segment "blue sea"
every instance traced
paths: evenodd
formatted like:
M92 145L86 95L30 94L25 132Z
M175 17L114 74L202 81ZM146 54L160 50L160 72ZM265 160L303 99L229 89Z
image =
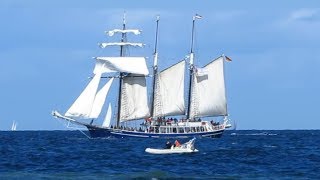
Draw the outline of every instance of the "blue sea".
M201 138L196 140L195 146L200 152L189 154L154 155L144 152L147 147L159 148L164 146L166 139L148 139L130 138L118 139L114 138L96 139L89 139L78 131L0 131L0 179L128 179L255 179L320 179L320 130L291 130L271 131L237 130L235 131L226 131L220 139ZM179 141L184 142L189 139L182 139Z

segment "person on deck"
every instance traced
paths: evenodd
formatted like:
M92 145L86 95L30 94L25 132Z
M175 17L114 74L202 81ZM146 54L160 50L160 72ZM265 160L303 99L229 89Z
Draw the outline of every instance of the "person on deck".
M168 141L167 140L165 148L167 149L171 149L172 144L170 143L172 142Z
M181 145L179 141L177 139L175 142L175 147L180 147Z

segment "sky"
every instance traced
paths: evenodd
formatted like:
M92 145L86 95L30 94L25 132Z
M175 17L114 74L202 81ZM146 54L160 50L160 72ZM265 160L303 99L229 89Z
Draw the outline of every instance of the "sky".
M0 130L9 130L14 120L18 123L17 130L62 130L66 129L59 121L51 116L51 110L58 110L64 114L89 81L88 77L92 76L94 61L91 57L110 53L101 50L97 44L109 40L103 32L116 28L121 28L123 13L126 12L128 28L138 28L144 31L140 40L147 44L142 53L151 60L154 45L156 16L160 14L159 42L158 47L160 68L164 68L184 58L190 52L192 16L197 13L204 17L196 22L195 37L195 62L201 66L222 54L232 57L232 62L226 64L225 70L228 105L228 111L232 120L236 121L238 130L255 129L262 130L303 129L320 129L319 111L320 73L320 2L315 0L305 1L295 0L273 1L263 1L245 0L241 1L185 0L168 1L138 0L109 1L101 0L86 1L82 0L46 0L1 0L0 8Z

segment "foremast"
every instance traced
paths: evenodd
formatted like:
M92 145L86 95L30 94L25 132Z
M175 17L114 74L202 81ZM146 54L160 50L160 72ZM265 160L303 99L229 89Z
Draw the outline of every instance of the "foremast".
M122 92L121 94L123 79L124 73L122 72L120 72L119 81L118 97L118 101L117 105L118 105L117 113L116 126L119 127L120 127L121 104ZM126 40L126 32L125 34L126 26L125 15L124 13L123 20L123 25L122 30L123 30L121 34L121 41L123 44ZM125 53L124 46L125 45L120 45L120 57L123 57Z
M143 118L145 118L145 116L149 116L149 108L147 104L147 95L145 78L149 73L146 63L145 57L135 57L129 56L126 52L126 48L130 46L133 47L142 47L145 45L143 43L139 43L127 42L127 33L131 33L135 35L140 35L141 31L137 29L126 29L126 18L125 13L123 17L122 29L116 29L105 32L110 36L113 36L115 33L121 35L121 42L114 42L100 43L100 48L105 48L109 46L120 46L120 55L116 57L97 57L96 60L97 60L95 68L94 73L106 73L117 72L119 80L118 93L116 122L115 126L120 127L120 123L127 121Z

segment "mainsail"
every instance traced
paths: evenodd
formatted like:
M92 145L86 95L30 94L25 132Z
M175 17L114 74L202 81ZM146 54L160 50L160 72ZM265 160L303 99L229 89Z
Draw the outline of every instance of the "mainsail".
M185 66L185 62L184 60L164 70L158 74L156 80L155 85L154 108L153 117L159 117L173 115L185 115L184 94L184 86Z
M222 116L227 115L227 107L225 87L224 76L224 60L223 55L208 64L201 69L201 73L194 73L191 91L192 91L191 95L190 114L190 118L212 116Z

